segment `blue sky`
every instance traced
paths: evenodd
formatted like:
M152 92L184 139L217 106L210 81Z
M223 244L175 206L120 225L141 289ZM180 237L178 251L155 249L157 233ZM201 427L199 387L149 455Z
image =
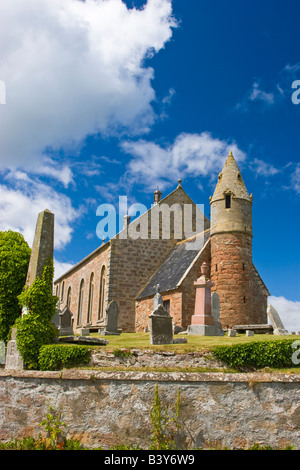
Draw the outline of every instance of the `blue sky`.
M0 7L0 143L0 230L20 230L31 245L38 211L48 208L56 215L55 250L56 275L60 274L95 249L101 242L95 233L99 219L95 211L100 204L109 203L118 208L118 196L128 196L128 205L139 202L150 209L157 184L165 196L175 188L180 177L184 189L196 203L204 204L205 214L209 216L209 196L213 194L218 174L231 148L236 157L249 193L253 193L253 260L272 295L271 299L291 328L300 330L300 255L299 242L300 160L300 106L292 102L292 83L300 78L300 0L227 0L151 0L145 1L97 0L2 0Z

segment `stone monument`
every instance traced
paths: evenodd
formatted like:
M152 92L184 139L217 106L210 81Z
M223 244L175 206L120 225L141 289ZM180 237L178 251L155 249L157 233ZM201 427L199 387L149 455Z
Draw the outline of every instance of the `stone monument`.
M53 260L54 242L54 214L47 209L38 214L37 222L30 260L27 274L26 285L29 286L33 283L36 278L42 276L44 266L49 259Z
M173 329L172 318L163 306L162 304L158 304L156 308L149 317L150 321L150 344L154 345L167 344L173 344Z
M106 311L106 324L104 328L100 332L101 335L118 335L120 334L120 330L118 330L118 319L119 311L117 302L113 300L109 303L107 308Z
M49 259L53 260L54 242L54 214L47 209L38 214L36 228L29 264L26 281L26 286L31 286L35 279L42 276L44 266ZM16 329L12 329L12 335L11 339L7 344L7 350L5 366L6 369L15 369L19 370L24 368L23 360L17 348L16 335ZM27 309L23 306L21 315L23 316L27 313Z
M220 305L219 300L219 296L213 296L213 315L212 312L212 304L211 287L214 285L208 277L209 269L208 263L204 262L201 267L201 276L194 284L196 288L195 307L194 314L191 318L191 325L188 326L188 334L193 335L220 336L225 335L219 322Z
M5 364L5 360L6 350L4 341L0 341L0 365L4 365Z
M59 312L58 330L60 336L65 336L74 334L72 324L73 316L68 307L69 306L65 306L63 310Z
M158 306L163 304L163 300L161 295L159 291L159 284L157 284L156 287L156 293L154 297L153 304L153 310L157 310L156 309Z
M273 334L276 335L287 335L289 332L285 329L283 324L278 313L275 308L271 305L269 304L267 308L267 314L272 326L273 326Z
M12 328L11 339L7 344L7 348L5 365L5 369L18 370L23 370L24 368L24 362L17 348L16 335L16 328Z

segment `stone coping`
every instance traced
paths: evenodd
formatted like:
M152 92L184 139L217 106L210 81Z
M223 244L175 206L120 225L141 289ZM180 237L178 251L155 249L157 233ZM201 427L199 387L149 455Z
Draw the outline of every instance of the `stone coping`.
M300 383L300 374L268 373L262 372L240 373L204 372L205 373L189 372L166 372L118 371L110 371L88 370L68 369L61 371L41 371L19 370L8 370L2 369L0 372L0 378L19 378L65 380L118 381L146 381L161 382L165 381L176 382L219 382L268 383L273 382Z

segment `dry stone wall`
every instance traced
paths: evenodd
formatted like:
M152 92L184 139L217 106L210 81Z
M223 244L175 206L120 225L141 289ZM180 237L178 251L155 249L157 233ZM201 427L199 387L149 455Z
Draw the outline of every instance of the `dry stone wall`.
M300 375L256 373L241 374L207 373L187 373L177 372L169 373L128 371L112 372L85 370L68 370L60 372L10 371L1 369L0 374L0 441L6 441L21 438L25 435L37 435L42 431L38 425L48 412L49 403L63 413L63 419L66 424L69 435L76 437L89 446L108 448L116 444L138 445L143 448L148 448L150 442L151 426L149 414L153 401L154 389L157 382L162 403L172 407L175 403L179 387L181 394L181 408L182 428L180 432L178 446L183 447L188 446L193 447L226 446L230 448L241 448L256 443L282 447L291 444L300 449Z

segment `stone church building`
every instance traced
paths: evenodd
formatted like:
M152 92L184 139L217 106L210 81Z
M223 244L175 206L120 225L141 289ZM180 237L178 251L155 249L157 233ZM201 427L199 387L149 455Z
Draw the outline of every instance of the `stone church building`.
M163 199L159 190L154 192L154 206L130 223L129 217L125 215L123 229L114 237L99 247L54 282L55 294L60 298L59 305L61 311L67 305L73 316L73 328L75 332L85 327L95 332L106 324L106 309L109 302L114 300L118 303L119 311L118 327L124 332L143 331L149 324L149 316L153 309L153 299L158 285L165 307L173 318L173 323L184 328L188 327L194 312L195 296L194 282L198 279L201 273L201 266L204 261L210 265L210 277L214 285L211 291L216 291L220 298L220 321L224 329L239 324L267 324L267 299L269 292L252 262L252 196L248 192L234 157L230 152L223 169L219 174L214 194L210 197L211 221L207 219L183 189L180 180L177 188ZM187 237L183 225L189 216L193 235ZM203 220L201 230L197 233L197 220ZM162 208L170 208L164 217ZM176 217L176 207L180 216Z

